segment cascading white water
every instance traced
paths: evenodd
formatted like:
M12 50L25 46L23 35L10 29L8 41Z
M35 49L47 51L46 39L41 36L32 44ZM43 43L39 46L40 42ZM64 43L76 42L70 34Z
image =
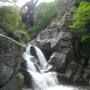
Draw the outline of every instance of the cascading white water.
M33 87L34 90L75 90L73 88L69 87L64 87L60 85L58 85L58 81L56 75L56 73L54 72L46 72L48 69L52 67L52 66L47 63L45 58L43 54L40 49L35 46L29 45L26 49L26 50L23 54L23 56L27 63L27 70L30 74L31 75L33 84L34 84ZM35 51L35 53L37 56L36 58L35 56L31 54L31 47L33 47Z
M33 85L37 87L35 87L36 89L34 90L47 90L49 86L50 87L55 86L56 85L58 81L56 77L55 72L50 72L46 73L45 71L49 68L47 67L51 67L51 65L47 65L46 59L45 58L43 54L40 49L34 46L30 45L26 48L26 52L24 52L23 56L27 62L27 70L30 74L32 77L33 81L35 85ZM31 47L34 47L36 53L38 57L39 58L37 58L33 56L32 57L30 50L31 52ZM37 63L38 60L40 64ZM37 70L37 66L38 68L40 70Z

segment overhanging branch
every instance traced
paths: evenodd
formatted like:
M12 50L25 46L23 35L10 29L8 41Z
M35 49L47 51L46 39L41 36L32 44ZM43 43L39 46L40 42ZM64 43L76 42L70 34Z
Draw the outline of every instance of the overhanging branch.
M26 47L26 44L22 43L19 42L9 37L2 34L0 34L0 37L3 37L9 40L10 40L20 46L25 47Z

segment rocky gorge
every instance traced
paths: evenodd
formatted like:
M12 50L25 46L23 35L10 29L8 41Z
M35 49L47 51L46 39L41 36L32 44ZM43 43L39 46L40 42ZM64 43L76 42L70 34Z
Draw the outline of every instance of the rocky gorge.
M52 71L56 71L59 82L60 83L67 84L86 85L90 85L90 57L82 57L80 51L80 46L79 35L76 33L72 33L67 25L69 25L72 20L73 14L76 10L79 3L79 0L65 0L65 2L62 8L58 9L57 17L55 18L47 28L40 33L38 34L36 38L28 43L36 46L40 48L44 54L49 64L50 64L54 67L49 70ZM22 47L21 47L10 40L2 37L0 37L0 90L21 90L24 84L24 79L28 79L27 74L24 74L25 76L22 75L20 71L23 67L21 64L22 62L25 63L23 59L22 58ZM8 36L7 32L1 29L0 28L0 33L5 35Z
M72 20L73 13L76 11L77 7L78 3L79 5L79 0L66 0L65 3L57 15L57 18L43 31L37 36L38 37L29 43L37 46L42 50L48 61L48 63L52 64L53 66L54 67L50 70L54 70L57 71L59 80L62 83L68 82L69 83L76 83L89 85L90 83L89 76L90 72L89 67L90 58L82 57L80 53L80 44L79 37L78 33L74 33L70 32L69 28L67 26ZM63 82L64 81L66 82Z

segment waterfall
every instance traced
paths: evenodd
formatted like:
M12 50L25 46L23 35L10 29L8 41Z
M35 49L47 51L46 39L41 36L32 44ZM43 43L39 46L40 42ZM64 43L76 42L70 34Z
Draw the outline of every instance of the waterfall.
M26 61L27 66L27 70L32 78L33 85L31 86L33 86L33 90L74 90L74 89L67 87L69 88L65 87L64 87L60 85L58 85L58 80L56 76L56 72L48 72L47 73L48 69L52 68L52 66L48 64L42 52L38 47L31 45L29 45L26 49L26 50L23 54L23 56Z

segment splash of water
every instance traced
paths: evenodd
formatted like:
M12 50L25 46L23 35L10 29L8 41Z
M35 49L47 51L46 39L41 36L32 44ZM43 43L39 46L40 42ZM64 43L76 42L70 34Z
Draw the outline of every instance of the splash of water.
M36 90L75 90L77 89L73 89L72 87L67 87L59 85L58 84L58 80L56 76L56 73L54 72L46 72L48 69L52 67L52 66L48 64L41 50L35 46L29 45L26 49L26 50L23 54L23 56L27 63L27 70L31 76L32 77L32 81L34 85L33 84L33 89ZM32 52L30 51L34 51L34 52L37 56L37 57L31 54Z
M43 54L40 49L35 46L29 45L26 49L26 50L23 55L23 56L27 63L27 70L30 74L32 77L33 81L35 85L33 86L37 86L33 88L36 90L45 90L49 87L55 86L58 82L57 78L56 77L56 73L54 72L44 72L49 68L47 67L51 67L52 66L47 63L45 58ZM37 54L37 59L36 57L31 55L31 51L32 47L31 49L32 46L34 50L35 48L35 54ZM38 67L38 71L37 69Z

